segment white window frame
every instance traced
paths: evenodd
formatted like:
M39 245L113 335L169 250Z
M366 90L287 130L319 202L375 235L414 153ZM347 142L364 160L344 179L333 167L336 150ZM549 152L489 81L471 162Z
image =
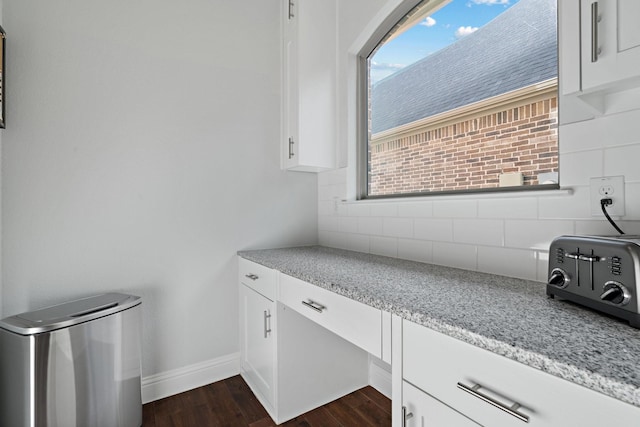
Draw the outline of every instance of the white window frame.
M355 115L356 119L355 184L355 200L383 200L405 198L428 197L465 195L517 193L536 191L556 191L560 189L560 152L559 147L560 139L558 134L558 183L552 184L539 184L534 186L500 187L446 191L414 193L404 193L384 195L368 195L368 160L369 130L368 91L369 81L368 58L389 32L393 30L406 15L423 2L433 3L433 11L445 6L452 0L399 0L397 6L381 20L379 25L369 33L369 37L360 44L360 49L355 53L356 63L356 96ZM558 103L560 100L560 94L559 89L557 95ZM558 117L558 128L560 122ZM560 2L564 0L556 0Z

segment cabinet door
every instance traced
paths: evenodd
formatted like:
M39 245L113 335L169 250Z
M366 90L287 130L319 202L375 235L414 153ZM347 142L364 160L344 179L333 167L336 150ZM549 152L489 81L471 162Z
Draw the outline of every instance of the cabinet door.
M282 164L285 169L300 171L315 172L335 167L336 125L336 76L337 72L336 49L337 27L336 0L283 0L283 123L283 159Z
M255 393L265 400L267 405L274 405L275 346L274 334L275 318L275 303L271 301L245 285L240 285L241 315L241 359L243 375Z
M403 407L406 411L405 418L405 423L406 427L441 427L445 426L466 427L478 427L478 424L447 406L404 380L403 385Z
M582 90L611 86L622 89L636 85L640 82L640 21L640 2L636 0L581 0L581 32L582 46L581 50L582 76Z

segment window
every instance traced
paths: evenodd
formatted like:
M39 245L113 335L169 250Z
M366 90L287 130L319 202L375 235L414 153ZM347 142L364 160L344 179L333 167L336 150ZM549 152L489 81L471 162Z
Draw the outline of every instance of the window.
M361 198L470 192L558 188L557 37L556 0L432 0L421 2L408 11L399 12L387 22L386 33L382 27L361 56L361 108L359 192Z

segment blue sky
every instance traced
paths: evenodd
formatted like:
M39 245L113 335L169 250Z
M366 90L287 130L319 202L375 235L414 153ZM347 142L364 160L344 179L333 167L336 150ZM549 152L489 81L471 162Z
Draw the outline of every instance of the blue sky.
M371 79L374 83L379 80L390 75L404 67L435 52L480 28L520 0L454 0L432 15L381 47L371 59Z

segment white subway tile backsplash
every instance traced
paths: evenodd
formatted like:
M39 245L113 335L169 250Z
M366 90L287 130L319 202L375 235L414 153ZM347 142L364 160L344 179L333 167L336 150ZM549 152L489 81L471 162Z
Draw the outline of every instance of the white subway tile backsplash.
M537 218L537 197L519 197L517 198L485 199L478 200L478 217L483 218L515 218L530 219Z
M368 235L354 234L346 234L346 249L360 252L369 253L370 251L370 238Z
M551 241L556 237L560 235L574 233L574 225L573 221L561 220L505 220L505 247L515 248L541 250L547 250Z
M383 225L382 218L378 217L358 217L358 233L363 234L375 235L379 236L382 235Z
M347 173L345 168L341 169L333 170L327 173L328 179L328 184L342 184L346 185L347 179Z
M537 280L537 256L536 251L530 250L511 249L485 246L480 246L477 248L478 254L478 271L525 279L532 280Z
M640 183L625 183L625 220L640 220Z
M429 201L420 201L418 202L404 202L398 204L398 215L401 217L413 217L417 218L424 217L433 217L433 202Z
M439 201L434 201L433 210L434 217L447 218L470 218L477 217L477 200L437 200Z
M397 257L398 253L398 242L396 238L384 237L373 236L370 240L370 253L378 255L386 256L391 257Z
M347 207L347 211L349 216L370 216L371 206L370 204L362 203L350 203L346 205Z
M591 219L590 196L590 186L574 186L572 194L544 197L540 197L539 202L539 219Z
M409 218L383 218L383 235L388 236L396 237L409 238L413 237L414 228L413 223L413 219Z
M559 159L560 179L561 186L588 185L590 178L603 176L603 150L592 150L590 151L575 152L562 154Z
M358 233L358 217L339 217L338 224L338 231L346 233Z
M398 209L397 205L393 204L385 203L375 203L371 205L370 211L370 215L373 216L394 217L398 217Z
M327 231L319 231L319 244L325 246L337 248L342 249L347 249L347 235L343 233Z
M546 283L548 279L548 262L549 256L548 252L542 251L538 251L537 256L537 281L541 282Z
M603 176L611 176L624 175L624 182L640 182L640 144L626 146L606 149L604 152L604 172Z
M433 256L433 243L429 241L409 239L398 239L398 257L404 259L427 263L432 262Z
M433 263L446 266L470 270L477 270L477 250L475 246L454 243L440 242L433 242Z
M565 125L561 126L559 136L560 158L565 153L569 152L590 150L629 144L637 144L640 140L637 129L637 123L640 122L640 110L634 110L623 113L600 117L590 120Z
M447 219L419 218L414 220L414 237L418 239L436 241L453 241L453 219Z
M318 216L318 229L324 231L338 231L338 216Z
M595 220L591 221L576 221L576 234L581 235L614 236L619 234L611 224L606 220ZM614 219L615 223L628 235L640 235L640 221L636 220L620 220Z
M485 219L455 219L453 222L453 242L485 245L500 246L504 246L504 224L503 220Z
M336 206L337 211L337 215L342 216L347 216L348 214L348 204L338 201L335 206Z

